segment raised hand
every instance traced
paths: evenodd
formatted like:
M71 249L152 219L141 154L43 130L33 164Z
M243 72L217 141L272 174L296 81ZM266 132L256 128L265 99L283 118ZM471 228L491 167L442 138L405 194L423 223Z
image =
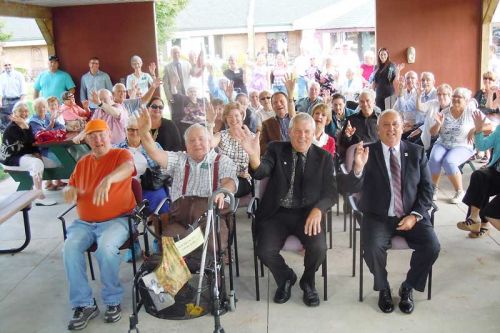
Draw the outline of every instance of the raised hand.
M89 108L89 102L88 100L84 100L83 99L82 104L83 109L88 110Z
M294 73L286 73L284 79L285 77L285 85L289 98L293 98L294 88L295 90L296 79L295 75L292 74Z
M156 89L162 85L163 83L163 81L159 78L155 78L153 81L152 86Z
M254 135L248 128L245 124L242 128L235 128L233 135L250 157L251 156L260 157L260 132Z
M91 93L90 100L91 100L93 104L98 105L101 103L101 102L99 98L98 93L96 90L93 90Z
M363 170L368 160L369 154L369 148L367 147L363 147L363 141L362 141L358 143L356 149L355 147L354 157L353 170L355 174L360 174Z
M347 121L346 127L344 133L344 135L348 138L352 137L356 131L356 128L351 126L351 125L350 121Z
M485 118L480 110L475 110L477 111L474 111L472 116L474 121L475 128L475 132L481 132L485 123L486 117Z
M138 116L136 115L137 119L137 123L140 135L144 135L150 132L151 128L151 119L149 113L146 108L141 107L139 114L138 112Z
M229 81L227 85L224 90L226 96L231 102L233 94L234 90L234 83L233 81Z
M208 123L214 123L217 117L217 113L211 103L207 103L206 106L206 119Z
M403 63L399 63L401 64L397 64L396 67L396 72L399 73L405 68L405 64Z
M154 78L155 76L156 78L156 64L155 62L151 62L148 67L150 75Z
M443 124L444 120L444 113L438 112L437 112L434 117L435 121L439 124L440 127Z
M79 192L77 188L69 185L65 187L63 191L63 195L65 202L69 203L73 203L76 202L77 197L78 193Z
M9 116L10 120L15 123L21 128L24 129L28 129L29 127L28 123L27 122L25 119L18 116L14 114L13 114Z
M325 104L330 105L331 101L331 93L329 89L324 89L323 92L323 100Z

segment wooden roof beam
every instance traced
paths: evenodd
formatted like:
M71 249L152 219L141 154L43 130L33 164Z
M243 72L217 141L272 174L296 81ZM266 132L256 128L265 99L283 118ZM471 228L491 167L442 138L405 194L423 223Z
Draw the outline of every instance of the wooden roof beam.
M20 17L25 18L33 18L48 19L52 19L52 12L50 8L41 6L32 5L17 3L9 3L2 1L0 3L0 16Z

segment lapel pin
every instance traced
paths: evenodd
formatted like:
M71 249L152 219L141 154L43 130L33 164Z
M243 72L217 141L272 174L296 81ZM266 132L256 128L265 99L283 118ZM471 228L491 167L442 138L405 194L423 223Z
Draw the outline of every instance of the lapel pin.
M284 164L285 165L288 163L285 161Z
M406 151L404 154L405 157L408 157L408 153Z

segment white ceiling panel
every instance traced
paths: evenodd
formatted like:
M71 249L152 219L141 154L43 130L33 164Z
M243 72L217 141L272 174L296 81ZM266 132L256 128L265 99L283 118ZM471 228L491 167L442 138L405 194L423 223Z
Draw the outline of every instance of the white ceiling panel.
M16 3L30 5L35 5L47 7L77 6L82 5L110 4L124 3L141 2L151 2L155 0L9 0L3 2L10 3Z

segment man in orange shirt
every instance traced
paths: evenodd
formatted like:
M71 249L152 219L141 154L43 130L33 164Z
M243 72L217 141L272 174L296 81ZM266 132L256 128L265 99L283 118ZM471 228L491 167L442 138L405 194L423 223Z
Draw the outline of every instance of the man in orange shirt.
M127 239L129 234L126 214L130 212L136 204L131 184L135 169L132 155L125 149L112 148L110 141L110 132L105 120L95 119L87 123L85 129L86 141L91 148L91 153L81 158L69 180L69 185L65 190L64 195L66 202L76 202L79 217L67 230L67 238L64 245L64 264L68 282L70 304L74 310L74 314L68 325L68 330L79 330L85 328L90 320L98 315L99 311L87 279L86 271L85 252L93 243L97 241L97 250L95 254L98 261L102 287L101 294L103 301L107 308L104 317L105 322L111 323L118 321L121 317L121 310L120 305L124 291L119 279L120 254L118 249Z

